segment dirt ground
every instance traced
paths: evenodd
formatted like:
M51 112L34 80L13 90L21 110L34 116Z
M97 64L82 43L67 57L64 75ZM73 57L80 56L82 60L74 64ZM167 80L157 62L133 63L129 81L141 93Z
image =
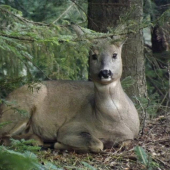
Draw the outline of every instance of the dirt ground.
M142 169L151 170L170 170L170 117L161 116L157 118L146 122L144 128L142 128L141 133L138 138L133 141L126 147L122 146L117 148L113 148L109 150L104 150L104 152L99 154L94 154L90 153L86 154L79 154L72 152L59 152L52 150L43 151L39 156L43 163L44 159L48 160L54 164L61 168L61 167L65 170L144 170ZM144 153L139 151L136 153L134 148L137 146L140 146L140 148L144 149Z

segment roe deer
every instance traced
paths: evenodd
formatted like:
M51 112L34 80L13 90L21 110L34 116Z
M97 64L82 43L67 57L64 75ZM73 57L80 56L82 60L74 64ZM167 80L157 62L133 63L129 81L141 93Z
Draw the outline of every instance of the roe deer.
M2 113L0 123L5 122L11 122L0 129L0 137L24 138L28 139L32 138L38 141L38 145L42 145L46 142L52 142L55 149L72 149L76 151L89 152L99 152L103 150L103 148L109 148L119 142L133 138L138 135L139 129L139 121L138 114L132 102L128 97L123 90L120 82L120 78L122 73L122 66L121 53L122 45L116 42L114 43L107 39L99 40L91 49L90 56L90 76L93 82L77 81L46 81L41 84L40 90L31 92L26 85L16 90L10 94L7 100L12 101L16 101L17 105L20 109L25 110L29 113L27 116L23 116L19 113L9 109L4 104L1 109Z

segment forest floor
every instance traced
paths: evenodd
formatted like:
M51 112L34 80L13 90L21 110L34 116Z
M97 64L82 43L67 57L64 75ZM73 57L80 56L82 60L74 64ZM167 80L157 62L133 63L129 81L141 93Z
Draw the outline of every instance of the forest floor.
M104 152L99 154L94 154L90 153L86 154L78 154L74 152L58 152L51 150L42 151L39 157L42 161L44 159L48 160L59 167L61 167L65 170L112 170L110 169L117 170L144 170L142 169L151 170L170 170L170 117L161 116L151 121L147 121L143 129L143 134L133 141L126 147L113 148L109 150L104 150ZM140 146L139 150L135 152L135 147Z

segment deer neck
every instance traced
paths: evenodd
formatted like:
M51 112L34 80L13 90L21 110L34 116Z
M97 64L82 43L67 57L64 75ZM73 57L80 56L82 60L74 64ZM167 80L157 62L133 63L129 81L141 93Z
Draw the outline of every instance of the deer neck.
M112 82L113 83L107 85L103 85L95 84L95 113L103 117L107 117L111 118L112 117L117 121L121 119L120 110L122 109L122 105L121 104L124 100L122 99L126 96L124 96L124 92L121 85L120 80L116 80L118 81Z

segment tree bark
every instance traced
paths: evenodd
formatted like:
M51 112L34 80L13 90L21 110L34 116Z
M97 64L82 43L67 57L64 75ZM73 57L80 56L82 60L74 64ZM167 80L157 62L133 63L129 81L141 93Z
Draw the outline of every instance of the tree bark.
M139 26L142 20L143 10L143 4L142 0L88 0L88 28L100 32L107 32L109 27L113 28L120 24L120 16L122 16L130 9L133 18L130 19L134 20L137 24ZM144 49L143 37L142 30L138 30L136 34L129 34L128 37L129 37L124 46L123 49L122 57L123 61L123 73L122 78L124 78L128 76L130 76L136 81L134 85L130 87L126 90L129 96L146 97L147 95L146 80L145 76L144 55L143 49Z
M170 33L169 15L167 19L168 21L166 21L161 25L158 24L152 28L152 49L153 53L161 53L165 51L169 51L170 49L170 43L169 45L170 39ZM154 16L151 16L151 18L153 21L162 15L165 11L169 9L169 6L170 0L166 0L162 1L158 0L154 0L154 4L155 3L157 7L158 15Z

